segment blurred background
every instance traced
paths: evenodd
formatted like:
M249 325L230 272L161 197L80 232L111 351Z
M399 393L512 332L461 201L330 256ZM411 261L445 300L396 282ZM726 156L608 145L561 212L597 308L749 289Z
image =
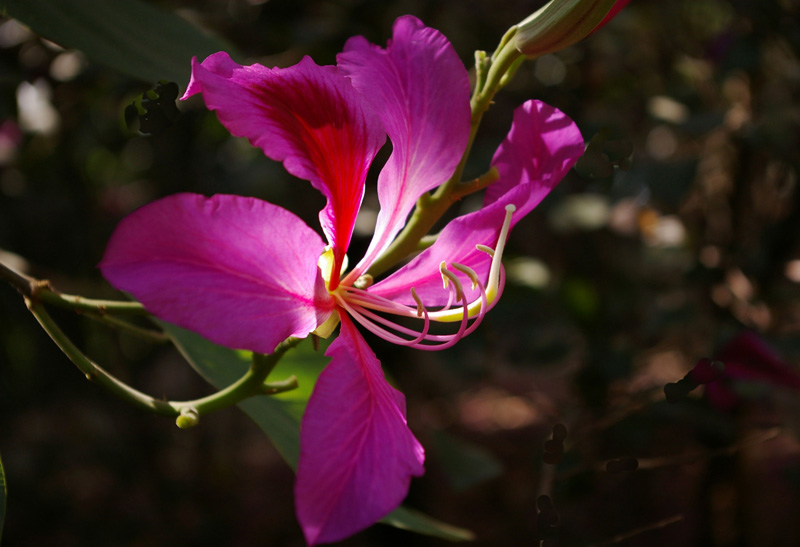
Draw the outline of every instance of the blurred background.
M800 544L800 447L795 426L800 422L800 196L800 0L635 0L610 24L575 47L525 63L484 119L467 175L480 175L509 128L513 108L529 98L541 99L572 116L590 144L584 160L536 210L517 226L508 245L506 294L476 333L444 353L422 353L368 340L408 399L409 423L428 451L427 475L413 482L407 505L477 533L476 545L606 545L788 546ZM9 491L3 544L13 546L304 545L293 511L292 473L259 429L235 409L215 413L191 431L131 408L89 383L42 332L13 288L0 284L0 445ZM111 231L123 215L159 197L181 191L255 196L287 207L314 225L323 197L241 139L232 138L197 99L180 104L181 115L161 133L145 137L125 127L124 108L151 86L42 39L11 19L0 23L0 260L71 293L100 298L119 298L95 269ZM475 49L492 51L505 31L544 3L536 0L342 1L259 0L152 0L232 44L250 62L287 67L309 54L320 64L331 64L348 37L359 34L384 46L396 17L409 12L446 35L469 68ZM71 313L53 309L55 319L86 353L144 392L176 399L195 398L210 390L174 350L126 336ZM720 356L729 366L710 396L702 387L673 404L664 400L663 387L681 379L700 358ZM376 525L341 545L442 545L446 542ZM351 260L365 248L375 212L374 171ZM563 459L558 442L546 444L559 422L567 428Z

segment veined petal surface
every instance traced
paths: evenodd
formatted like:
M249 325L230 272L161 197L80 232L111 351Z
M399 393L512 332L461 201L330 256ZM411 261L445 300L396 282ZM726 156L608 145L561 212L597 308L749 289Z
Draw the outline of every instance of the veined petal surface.
M183 99L200 92L208 108L216 111L221 122L233 135L247 138L270 158L282 162L289 173L311 182L328 200L326 207L320 212L320 221L330 244L334 247L338 272L351 238L356 216L363 197L365 176L375 155L385 141L385 133L377 117L362 97L337 67L316 65L308 56L292 67L270 69L260 65L241 66L231 60L227 53L221 52L210 56L200 64L193 59L192 78Z
M469 79L466 69L448 40L437 30L427 27L414 16L404 16L395 21L392 38L385 49L371 44L363 37L351 38L337 59L338 66L351 78L354 86L372 106L386 129L393 147L392 154L378 177L378 195L381 206L373 239L366 254L349 278L354 279L366 270L371 262L387 247L404 224L417 199L424 193L440 185L452 175L466 147L470 132Z
M340 332L325 354L333 359L319 377L302 419L300 449L295 490L297 515L309 545L341 540L369 526L396 508L407 494L411 477L423 475L424 450L407 427L404 396L387 383L377 359L348 316L342 313Z
M325 246L320 236L293 214L279 207L257 199L219 194L210 198L195 194L177 194L152 203L134 212L122 220L113 234L99 267L108 281L117 288L130 293L157 317L194 331L221 345L270 354L280 342L290 336L304 337L331 315L333 304L316 263Z
M499 179L486 190L483 208L455 219L446 225L434 244L398 271L369 288L370 292L409 304L413 302L409 295L412 286L427 305L443 305L447 299L448 293L442 289L442 282L438 267L441 261L462 263L472 268L485 280L491 263L489 256L475 248L477 243L495 248L505 213L505 205L512 204L517 208L512 217L512 226L532 210L557 184L583 153L584 143L580 132L572 120L560 111L540 101L528 101L515 110L512 128L496 152L492 162L499 172ZM478 293L467 291L473 299ZM470 286L464 277L465 289Z

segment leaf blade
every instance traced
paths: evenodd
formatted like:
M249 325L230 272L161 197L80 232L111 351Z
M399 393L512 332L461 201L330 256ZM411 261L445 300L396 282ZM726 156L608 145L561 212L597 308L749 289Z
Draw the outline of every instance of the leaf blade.
M230 50L230 46L205 34L186 20L138 0L6 0L0 0L0 6L6 14L18 20L40 35L64 47L78 49L92 59L143 81L152 82L164 79L181 83L188 82L191 69L190 61L193 56L201 58L220 50Z

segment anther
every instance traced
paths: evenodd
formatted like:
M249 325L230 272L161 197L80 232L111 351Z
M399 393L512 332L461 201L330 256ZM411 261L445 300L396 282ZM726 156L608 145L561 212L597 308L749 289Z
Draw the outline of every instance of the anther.
M471 268L465 265L453 262L451 265L453 268L463 273L468 276L472 283L472 290L476 289L479 285L480 281L476 272Z
M417 317L422 318L426 310L424 305L422 301L418 295L414 287L412 287L410 291L413 299L414 299L417 305Z
M443 278L444 286L446 289L448 286L448 280L453 283L453 286L456 293L456 299L461 302L464 298L463 287L461 282L455 274L448 269L444 260L440 265L440 272Z
M366 289L374 283L374 279L372 275L368 274L363 274L354 282L353 286L359 289Z
M487 254L491 257L494 257L495 251L491 247L481 244L477 244L476 249L483 252Z

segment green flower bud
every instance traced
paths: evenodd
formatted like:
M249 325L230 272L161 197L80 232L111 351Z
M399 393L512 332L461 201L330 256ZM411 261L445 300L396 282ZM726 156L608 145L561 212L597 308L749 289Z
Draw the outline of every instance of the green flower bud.
M176 418L176 424L179 428L183 429L187 429L195 426L199 424L199 415L198 411L194 408L190 407L185 407L181 409L180 415Z
M518 30L514 38L516 48L526 56L536 57L564 49L587 37L604 19L619 0L552 0L518 25Z

